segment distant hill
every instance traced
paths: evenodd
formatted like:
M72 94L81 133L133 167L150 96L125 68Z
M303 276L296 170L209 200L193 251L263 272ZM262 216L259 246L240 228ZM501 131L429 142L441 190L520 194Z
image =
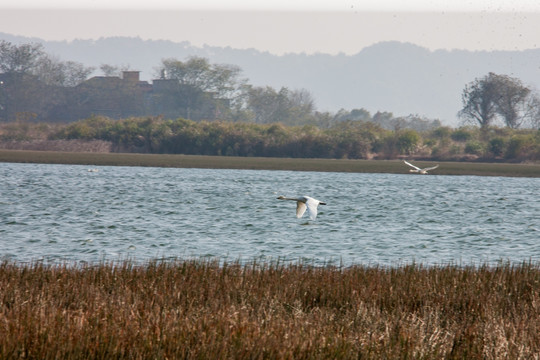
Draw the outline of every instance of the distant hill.
M42 44L47 52L64 60L78 61L88 66L98 67L102 64L125 65L131 69L141 71L141 79L150 80L156 76L156 67L160 65L161 59L172 57L182 60L190 56L199 56L207 58L212 62L234 64L240 67L251 85L270 86L278 89L283 86L293 89L306 88L316 99L317 110L335 112L341 109L365 108L373 114L379 111L392 112L396 117L414 114L441 120L443 124L456 126L459 122L455 114L461 109L461 94L465 84L490 72L517 77L526 84L540 89L540 50L476 52L466 51L431 51L413 44L396 42L382 42L366 48L354 55L302 54L290 54L279 56L253 49L235 49L228 47L194 47L188 41L179 43L162 40L143 40L139 38L123 37L101 38L97 40L51 41L0 33L0 38L14 43L38 42Z

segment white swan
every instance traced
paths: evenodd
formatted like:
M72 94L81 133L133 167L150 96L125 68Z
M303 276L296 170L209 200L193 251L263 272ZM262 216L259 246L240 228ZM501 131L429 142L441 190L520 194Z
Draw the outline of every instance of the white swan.
M403 160L405 164L406 164L414 168L409 170L410 172L424 174L428 174L428 171L435 169L440 165L438 164L432 167L422 168L420 168L404 160Z
M326 203L313 198L308 196L304 196L297 198L288 198L280 195L277 199L284 200L291 200L297 202L296 215L297 218L301 218L304 214L307 208L309 216L311 220L315 220L317 213L317 209L318 205L326 205Z

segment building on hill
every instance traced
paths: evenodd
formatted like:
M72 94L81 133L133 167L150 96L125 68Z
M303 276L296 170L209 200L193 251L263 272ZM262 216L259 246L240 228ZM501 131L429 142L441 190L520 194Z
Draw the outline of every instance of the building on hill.
M38 77L27 73L17 73L0 73L0 121L5 122L18 121L25 120L44 121L48 119L51 112L59 105L65 103L64 92L64 88L59 86L52 85L48 85L38 79Z
M186 85L181 85L177 80L161 79L154 79L151 84L146 81L140 81L140 71L123 71L121 76L95 76L73 87L62 87L46 85L35 77L29 76L15 80L6 74L0 74L0 121L14 121L22 114L33 114L30 118L40 121L55 122L71 122L97 115L105 116L115 119L125 118L135 116L156 116L161 115L167 118L175 118L182 117L195 120L206 119L214 119L223 107L230 105L226 100L216 98L215 94L208 93Z
M152 85L145 81L139 81L139 71L124 71L121 77L113 76L97 76L91 78L72 89L67 89L68 95L68 100L66 106L66 113L71 121L89 117L93 115L100 115L112 118L123 118L133 116L141 116L148 115L146 110L149 95L152 91Z

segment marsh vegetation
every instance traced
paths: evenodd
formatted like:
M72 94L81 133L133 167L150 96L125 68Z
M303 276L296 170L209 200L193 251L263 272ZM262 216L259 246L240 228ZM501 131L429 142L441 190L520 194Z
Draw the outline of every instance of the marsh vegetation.
M457 129L442 127L421 131L406 128L389 130L371 121L340 121L327 128L312 125L296 126L287 126L279 123L265 124L213 121L203 121L197 122L185 119L167 120L160 118L133 118L114 120L104 117L93 117L70 124L54 124L21 122L0 124L0 148L6 149L135 153L254 157L348 159L383 159L387 160L403 158L436 161L470 161L523 163L537 162L540 158L540 134L539 130L489 127L464 127Z
M221 263L201 259L169 262L154 261L140 266L127 262L78 265L17 264L6 262L0 264L0 321L3 335L0 339L0 358L229 358L244 359L267 358L331 358L335 359L380 358L531 359L540 353L540 268L534 264L459 267L452 265L428 267L413 264L395 268L355 266L345 268L328 266L316 267L300 263Z

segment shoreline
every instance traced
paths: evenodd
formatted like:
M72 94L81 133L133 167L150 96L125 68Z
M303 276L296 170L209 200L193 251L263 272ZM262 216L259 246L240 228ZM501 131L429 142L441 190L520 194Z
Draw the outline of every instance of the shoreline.
M314 171L321 172L385 173L409 174L407 166L400 160L362 160L328 159L284 158L240 157L193 155L164 154L112 153L90 152L70 152L15 150L8 150L0 149L0 162L15 163L66 164L73 165L165 167L188 168L264 170ZM489 176L530 177L540 177L540 164L490 163L476 162L412 161L419 166L429 166L439 163L440 167L429 174L432 175L466 175Z

